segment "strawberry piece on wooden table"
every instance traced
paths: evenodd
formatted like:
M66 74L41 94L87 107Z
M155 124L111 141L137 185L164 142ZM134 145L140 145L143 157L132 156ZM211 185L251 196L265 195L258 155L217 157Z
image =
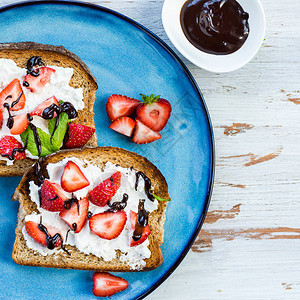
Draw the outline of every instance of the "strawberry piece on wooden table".
M52 96L40 104L36 107L34 109L30 114L32 116L36 115L38 116L42 116L43 111L47 108L51 106L53 104L59 105L59 102L55 96ZM54 112L53 117L56 117L56 113L55 114Z
M39 90L45 86L50 80L52 74L55 73L55 70L51 68L47 67L42 67L38 68L39 75L35 76L31 75L30 73L26 75L23 82L23 86L24 86L29 89L33 93Z
M84 125L72 123L69 123L69 129L67 134L68 138L64 142L64 147L67 148L80 148L84 146L90 139L95 132L95 128L94 128Z
M30 123L28 119L27 114L20 114L22 115L17 115L13 117L13 125L11 129L10 128L10 133L14 135L19 135L23 133L27 128L29 124Z
M40 244L46 246L50 246L48 247L53 248L49 245L47 245L46 235L39 227L40 224L32 221L26 221L25 224L25 228L29 236L31 236L34 240ZM61 237L61 234L59 230L54 227L50 226L44 226L47 230L48 234L52 237L53 237L57 234L60 234L60 237ZM57 247L61 245L61 238L59 238L58 237L56 241L52 241L56 244L52 245L53 247Z
M95 272L92 279L93 281L93 294L98 297L106 297L111 296L115 294L128 288L128 282L124 279L108 273L106 272Z
M56 183L53 183L47 180L46 179L41 187L40 194L40 205L42 208L52 212L61 211L65 209L64 205L64 201L67 200L66 194L65 196L60 185Z
M161 137L160 133L152 130L141 122L139 119L136 119L136 125L132 141L137 144L145 144L150 143L161 138Z
M102 213L96 214L91 217L89 221L89 226L92 232L104 239L110 240L116 238L120 235L124 228L127 220L127 216L125 212L122 210L115 212L109 212L107 211Z
M12 159L18 160L25 159L26 157L26 155L24 151L22 152L14 151L14 149L22 149L22 144L12 136L3 136L0 140L0 154L5 157L5 156L9 156L14 158ZM13 153L13 152L15 152L14 156Z
M122 117L114 121L113 122L109 127L111 129L119 133L129 137L132 135L135 125L136 124L134 120L129 117Z
M87 220L88 210L89 206L89 202L87 198L86 197L78 201L78 205L75 201L69 209L65 209L59 213L59 215L68 225L75 233L77 233L81 231Z
M132 235L130 243L130 247L133 247L143 243L148 237L149 236L151 232L149 224L147 226L143 227L137 223L137 213L130 211L130 215L131 233ZM142 236L138 239L137 239L133 237L135 230L137 230L139 235Z
M65 191L70 192L74 192L88 186L90 183L81 170L78 166L78 165L71 161L69 161L65 166L63 174L61 178L61 186Z
M126 96L113 94L108 99L106 106L107 115L111 121L115 121L115 120L125 116L129 116L133 114L140 103L140 101Z
M23 109L25 106L26 98L21 86L20 81L16 78L7 85L0 93L0 102L2 107L5 102L6 102L10 104L10 109L11 111L15 111Z
M152 94L148 96L141 94L143 102L138 106L136 111L138 119L145 125L154 131L161 131L166 125L171 114L172 109L170 103L166 100L159 97L161 96L155 96Z
M103 181L99 184L92 190L89 192L88 197L91 202L95 205L100 206L105 206L109 200L113 197L119 188L121 184L121 172L118 171L111 176L107 179Z

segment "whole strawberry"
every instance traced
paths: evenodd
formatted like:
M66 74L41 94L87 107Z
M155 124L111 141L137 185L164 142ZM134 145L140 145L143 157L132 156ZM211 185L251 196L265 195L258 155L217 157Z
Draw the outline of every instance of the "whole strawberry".
M137 117L142 123L154 131L161 131L166 125L170 117L172 109L170 103L166 100L160 97L160 95L156 96L152 94L149 96L142 94L141 95L143 103L139 104L136 111Z

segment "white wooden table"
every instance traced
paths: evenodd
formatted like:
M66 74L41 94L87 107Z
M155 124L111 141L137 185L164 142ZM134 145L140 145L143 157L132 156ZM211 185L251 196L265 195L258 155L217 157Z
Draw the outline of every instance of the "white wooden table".
M216 172L214 190L206 221L197 239L188 255L169 279L147 298L152 300L175 299L300 299L300 160L298 156L300 140L300 0L261 0L265 10L267 21L267 31L264 43L254 60L240 70L227 74L213 74L200 69L183 59L203 93L213 122L216 147ZM132 18L147 27L165 41L174 49L164 31L161 20L162 0L95 0L90 2L116 10ZM14 0L1 0L1 5L18 2Z

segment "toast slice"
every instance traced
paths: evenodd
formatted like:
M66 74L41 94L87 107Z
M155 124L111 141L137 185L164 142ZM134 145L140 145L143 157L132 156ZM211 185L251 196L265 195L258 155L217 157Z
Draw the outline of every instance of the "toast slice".
M73 68L74 72L70 82L70 86L83 89L83 93L84 109L78 111L78 116L74 121L74 123L78 123L95 128L94 119L93 107L95 99L95 93L97 89L97 84L95 79L86 65L78 56L61 46L57 46L42 44L31 42L21 42L17 43L4 43L0 44L0 58L11 59L16 63L18 67L26 68L26 64L28 59L33 56L40 56L45 64L48 65ZM29 158L21 160L15 160L13 165L6 165L6 162L0 160L0 176L22 176L25 172L35 161ZM95 133L94 135L88 143L87 145L92 147L97 146L97 141Z
M16 232L16 239L14 244L12 256L14 261L19 264L24 265L48 267L77 269L90 270L123 272L124 271L133 271L129 265L123 262L117 257L110 261L106 261L92 254L87 255L79 251L75 246L66 245L66 248L71 252L71 256L61 250L59 253L45 256L27 247L22 231L25 221L25 216L34 212L38 212L36 204L31 201L29 194L29 182L35 178L34 167L31 167L24 175L20 183L12 197L12 200L17 200L20 204ZM44 168L50 163L56 163L66 158L75 157L79 159L86 160L102 169L108 161L121 167L128 168L132 167L136 171L142 171L151 181L151 185L154 193L160 197L166 199L170 199L168 192L168 187L165 179L159 170L147 159L135 153L120 148L110 147L99 147L95 148L86 148L82 150L64 150L46 157L43 167ZM165 211L168 203L158 201L158 207L149 215L149 222L152 233L148 236L149 244L148 248L152 255L144 260L146 264L140 271L155 269L163 262L163 258L160 246L163 242L164 233L163 226L165 219Z

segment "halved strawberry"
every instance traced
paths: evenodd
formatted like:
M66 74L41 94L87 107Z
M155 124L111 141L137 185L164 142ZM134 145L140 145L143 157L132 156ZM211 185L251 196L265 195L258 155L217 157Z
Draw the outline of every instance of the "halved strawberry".
M117 171L119 172L114 173L111 177L103 181L92 190L89 192L88 197L90 201L94 204L98 206L105 206L109 200L113 197L119 188L121 183L121 172Z
M95 128L94 128L84 125L72 123L69 123L68 137L66 141L64 143L64 147L67 148L80 148L84 146L90 139L95 132Z
M51 248L51 245L48 245L47 244L46 233L41 230L38 223L32 221L29 221L25 222L25 228L29 236L30 236L37 242L45 246L49 246ZM59 233L61 238L61 233L60 232L57 228L50 226L46 225L48 226L44 226L51 237L54 237L57 233L58 235ZM59 238L55 241L56 240L51 241L51 238L50 240L54 245L53 244L52 246L57 247L61 245L61 239ZM48 238L48 242L49 244L49 240Z
M122 117L114 121L113 122L109 127L111 129L124 135L129 137L132 135L135 125L135 121L132 119L128 117Z
M93 289L92 291L95 296L100 297L104 297L111 296L115 294L128 288L128 282L124 279L113 275L106 272L95 272L93 275Z
M1 105L6 102L10 104L11 107L10 110L15 111L23 109L25 106L26 98L21 86L19 79L16 78L12 81L1 91L0 96L0 101Z
M137 114L137 118L144 124L154 131L161 131L166 125L169 118L171 114L172 109L170 103L166 100L159 97L161 96L154 96L152 93L151 96L146 96L141 94L143 101L137 108L136 112Z
M15 149L22 149L22 144L18 141L12 136L3 136L0 140L0 155L8 157L9 156L16 160L26 159L26 155L24 151L22 152L15 151ZM15 153L13 156L13 152Z
M161 137L160 133L152 130L137 119L136 120L136 125L133 137L133 142L137 144L145 144L150 143L161 138Z
M27 114L22 114L13 117L13 126L10 130L10 133L14 135L19 135L24 132L27 128L29 124L30 123L28 119Z
M121 117L125 116L129 116L133 114L135 112L136 108L140 103L140 101L133 98L130 98L126 96L113 94L109 97L107 102L106 104L106 108L107 114L110 120L113 121Z
M78 165L71 161L69 161L65 166L63 174L61 178L61 186L65 191L70 192L74 192L83 188L89 185L90 184L88 180L78 166Z
M75 234L81 231L87 220L88 210L89 206L89 202L87 198L86 197L78 201L78 204L74 202L71 206L70 209L65 209L59 213L59 216L67 223L70 228L74 230Z
M127 216L125 212L126 211L121 210L120 211L114 212L108 212L108 211L94 215L90 218L89 223L90 230L101 238L109 240L117 238L120 235L124 228L127 220Z
M31 116L38 115L36 116L41 116L44 110L53 104L59 105L59 103L56 97L54 96L52 96L40 104L36 107L34 109L30 114ZM56 113L54 113L53 117L56 117Z
M58 211L62 211L65 209L64 205L64 201L68 199L67 198L64 194L62 188L58 184L45 180L42 186L41 185L40 196L40 206L44 209L54 212Z
M39 70L39 74L38 76L34 76L30 74L27 74L24 79L23 84L26 88L30 89L31 92L35 92L45 86L50 80L52 74L55 73L55 70L51 68L47 67L41 67L37 70Z
M133 247L143 243L148 237L150 234L151 233L149 223L146 227L142 227L142 226L138 224L137 219L137 213L130 211L130 216L131 230L130 232L132 236L131 239L130 243L130 247ZM137 239L134 237L133 236L136 230L138 231L138 235L142 236L138 239Z

